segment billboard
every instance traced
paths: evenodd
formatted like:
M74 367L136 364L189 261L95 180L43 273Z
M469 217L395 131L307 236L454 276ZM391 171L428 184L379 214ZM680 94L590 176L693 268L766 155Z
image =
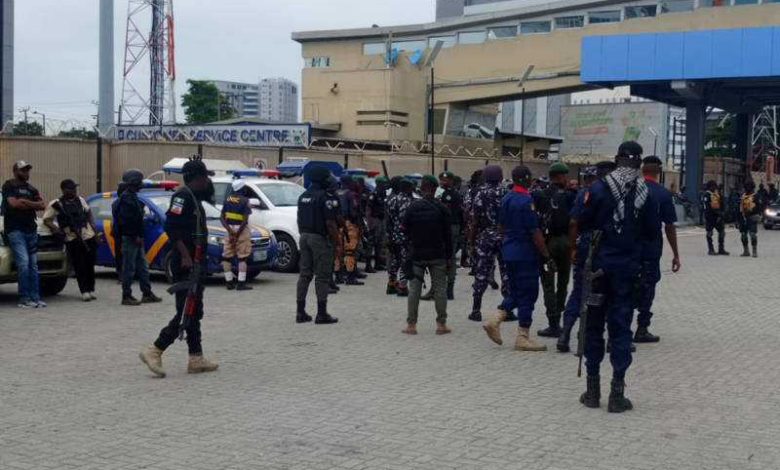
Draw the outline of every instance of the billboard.
M181 126L177 125L169 126L118 126L115 135L116 141L156 141L189 142L258 147L308 147L311 142L311 126L307 124L279 125L264 125L227 125Z
M613 157L622 142L631 140L636 141L643 147L646 155L657 154L662 160L666 159L669 109L666 104L651 102L641 102L637 103L615 103L591 105L563 106L561 120L561 132L563 139L560 151L561 157L592 156L595 160Z

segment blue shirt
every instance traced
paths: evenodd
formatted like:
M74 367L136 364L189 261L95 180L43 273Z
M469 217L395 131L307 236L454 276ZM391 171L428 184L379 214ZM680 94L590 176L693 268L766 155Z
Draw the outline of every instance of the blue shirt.
M526 261L538 263L538 254L533 241L534 232L539 228L539 220L533 206L532 198L526 190L516 189L504 196L499 211L499 223L504 229L502 252L504 261Z
M642 245L642 258L646 260L660 260L663 252L663 238L662 231L663 225L667 225L674 224L677 220L676 213L671 192L659 184L653 181L646 181L650 195L655 199L656 203L650 215L650 221L652 229L647 232L643 238Z

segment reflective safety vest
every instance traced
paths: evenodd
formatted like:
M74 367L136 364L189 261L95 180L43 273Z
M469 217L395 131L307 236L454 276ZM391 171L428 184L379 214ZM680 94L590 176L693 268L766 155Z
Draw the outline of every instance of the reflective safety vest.
M248 213L248 201L245 197L233 194L226 198L222 212L223 216L228 224L233 225L240 225L247 221Z

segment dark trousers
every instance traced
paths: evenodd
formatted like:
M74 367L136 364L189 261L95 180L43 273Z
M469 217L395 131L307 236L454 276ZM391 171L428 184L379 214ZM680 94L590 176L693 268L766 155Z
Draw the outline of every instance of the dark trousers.
M714 250L713 239L713 231L718 231L718 246L719 250L723 250L725 241L725 225L723 217L719 214L713 213L705 213L705 225L707 245L710 250Z
M122 256L123 260L122 279L122 283L123 297L128 297L132 295L132 286L133 280L138 277L142 293L145 295L152 293L149 274L149 267L145 255L145 251L143 246L136 245L134 237L122 236Z
M82 294L95 291L95 268L97 245L95 239L92 238L87 240L81 241L77 239L66 243L66 249L69 260L74 269L79 289Z
M599 375L601 363L605 355L605 347L604 330L606 326L612 344L610 358L613 369L613 378L618 379L623 379L632 361L631 349L632 339L631 325L634 304L633 295L634 281L636 276L631 273L611 271L606 273L600 280L597 291L605 296L603 305L597 307L593 306L589 307L588 316L586 323L586 334L584 350L586 361L587 375L592 376Z
M517 307L517 314L520 328L529 328L532 323L532 316L535 304L538 298L539 290L539 281L540 273L538 264L534 262L522 261L505 261L509 281L508 292L509 295L505 298L500 308L508 313Z
M585 262L588 255L590 240L590 233L581 235L577 242L577 251L576 262L573 266L573 273L572 280L573 286L564 310L563 319L564 325L574 325L579 317L581 308L583 281L583 274Z
M162 350L166 350L178 338L180 329L181 321L188 292L186 291L175 293L176 313L167 326L160 331L158 339L155 342L155 346ZM202 297L204 288L199 285L200 293L200 300L196 308L196 313L194 317L187 318L184 325L189 354L192 355L202 355L201 336L201 321L204 313ZM189 275L188 273L174 272L174 283L186 280Z
M651 310L654 300L656 291L656 287L661 278L660 265L660 258L642 261L642 270L640 288L637 309L638 310L637 323L638 327L642 328L646 328L650 326L653 314Z
M334 264L334 249L329 239L323 235L307 233L301 233L300 242L300 273L297 285L296 296L298 302L305 302L310 284L314 279L317 303L326 302L329 294L329 286Z
M549 238L547 245L550 255L556 265L557 271L542 274L542 282L546 312L550 326L560 326L560 318L565 308L567 292L571 268L571 255L568 237L567 235L556 235Z

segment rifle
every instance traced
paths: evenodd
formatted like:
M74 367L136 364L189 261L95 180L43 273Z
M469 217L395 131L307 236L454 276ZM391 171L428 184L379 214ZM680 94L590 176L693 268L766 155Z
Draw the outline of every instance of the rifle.
M180 321L178 340L184 340L186 328L197 314L198 309L202 302L202 294L201 283L203 271L202 267L205 256L205 242L207 235L204 229L202 208L196 197L188 187L184 186L188 191L194 202L196 219L195 248L193 258L193 266L188 279L176 283L167 289L168 294L173 294L186 291L187 294Z
M63 239L62 242L66 238L65 233L65 228L70 228L74 234L77 240L81 242L86 252L91 252L90 248L85 241L82 236L82 227L74 227L74 222L73 218L71 214L65 211L60 200L56 200L55 204L56 204L58 213L58 217L62 217L66 222L66 227L59 227L62 232Z
M602 233L600 230L593 230L589 245L588 254L583 267L583 272L582 287L580 305L580 316L579 321L577 354L579 358L579 362L577 376L581 377L583 357L584 357L585 338L589 308L591 306L597 307L602 305L604 300L603 294L593 293L593 286L596 280L604 276L603 269L593 272L593 260L598 250L600 244Z

